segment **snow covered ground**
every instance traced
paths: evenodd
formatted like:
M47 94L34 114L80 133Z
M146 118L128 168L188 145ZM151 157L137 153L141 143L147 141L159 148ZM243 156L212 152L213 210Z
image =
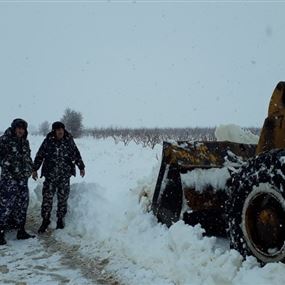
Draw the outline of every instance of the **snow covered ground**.
M100 274L109 274L121 284L219 284L285 284L285 265L281 263L269 264L261 268L253 257L249 257L244 263L238 252L229 249L227 241L221 239L202 237L203 230L200 226L190 227L179 221L169 229L158 223L151 213L145 210L149 207L149 199L140 193L150 193L154 188L159 169L161 154L161 145L152 149L131 143L127 147L122 143L115 144L112 139L98 140L90 138L76 140L86 164L86 178L72 178L72 189L70 197L68 214L66 220L66 229L62 231L52 231L50 235L53 243L61 244L57 250L46 251L52 243L41 237L32 241L15 241L10 233L8 246L1 250L0 280L15 280L29 284L96 284L96 280L87 275L83 269L92 270L99 262L101 269ZM35 224L40 222L39 205L41 197L40 192L42 180L36 182L30 181L31 199L29 216ZM74 248L69 253L81 258L75 258L73 262L63 264L66 248ZM30 137L31 146L34 154L42 140L42 137ZM60 277L53 277L54 269ZM26 257L25 252L31 255Z
M36 239L25 241L19 241L15 239L15 235L10 232L7 236L9 246L1 247L0 252L0 284L17 284L21 285L28 284L51 284L92 284L90 280L84 277L80 270L64 263L63 256L59 251L52 250L45 246L43 242Z

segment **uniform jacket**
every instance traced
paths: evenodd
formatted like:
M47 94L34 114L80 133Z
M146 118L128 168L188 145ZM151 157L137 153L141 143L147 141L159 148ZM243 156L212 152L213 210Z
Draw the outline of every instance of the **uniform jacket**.
M75 165L77 165L80 170L86 168L83 162L79 151L70 133L65 130L65 134L62 140L57 140L54 132L50 132L46 137L40 147L36 155L34 162L34 171L37 171L42 165L41 176L51 179L55 179L60 177L64 178L69 177L76 174Z
M18 138L13 130L10 126L0 138L0 155L1 177L12 178L17 180L26 179L31 175L33 164L31 157L31 152L28 139L27 141L27 131L23 138Z

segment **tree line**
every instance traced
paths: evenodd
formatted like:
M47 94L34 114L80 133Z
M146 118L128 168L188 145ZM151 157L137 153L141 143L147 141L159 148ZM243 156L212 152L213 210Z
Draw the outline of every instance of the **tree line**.
M82 113L68 108L64 112L62 118L60 119L65 125L67 130L76 138L84 136L91 136L98 139L114 138L115 143L122 142L126 145L132 141L137 144L141 144L146 147L147 146L153 148L156 144L160 144L164 141L169 141L173 140L178 141L215 141L215 127L203 127L171 128L116 128L112 127L104 128L84 128L83 123L83 117ZM39 126L37 134L45 135L50 131L51 125L49 121L44 121ZM247 129L258 136L260 132L260 128L252 127Z

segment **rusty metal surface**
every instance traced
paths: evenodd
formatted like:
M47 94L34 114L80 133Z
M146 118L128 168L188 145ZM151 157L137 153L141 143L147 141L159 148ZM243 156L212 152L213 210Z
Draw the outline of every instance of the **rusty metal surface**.
M176 164L183 168L187 169L200 168L204 168L221 167L224 163L229 151L245 160L255 155L256 145L250 144L242 144L225 141L219 142L214 141L212 142L183 142L171 143L165 142L163 149L163 155L165 158L166 164Z
M245 160L255 155L256 145L241 144L224 141L224 142L184 142L164 142L163 146L162 161L152 201L152 209L158 220L158 221L170 226L179 220L182 209L182 202L185 197L188 205L194 213L187 216L182 212L184 221L191 224L201 215L205 217L203 225L207 233L218 233L222 236L225 230L221 224L224 225L223 206L228 197L226 191L219 191L219 189L212 189L208 188L201 192L195 191L195 189L183 188L181 181L181 174L196 168L201 168L208 169L213 167L218 168L222 167L226 161L225 158L230 155L237 156L233 158ZM220 221L215 228L212 222L208 229L207 216L209 212L215 221Z
M194 211L201 211L207 209L207 210L220 209L222 205L224 205L225 202L227 198L225 191L215 191L210 187L209 187L202 192L195 191L195 189L193 188L185 188L183 189L184 195L185 198L189 207Z
M163 147L162 161L152 203L152 208L159 221L169 226L173 223L179 220L182 208L183 195L185 197L189 207L196 213L203 211L205 216L205 211L214 211L218 217L214 218L223 222L223 205L227 197L226 191L216 191L217 189L205 189L205 193L199 193L193 189L183 189L180 174L198 168L219 168L223 166L225 162L225 158L231 153L244 160L254 156L255 154L256 145L234 143L225 141L223 142L183 142L164 142ZM212 227L211 232L217 230ZM193 221L193 217L187 218Z

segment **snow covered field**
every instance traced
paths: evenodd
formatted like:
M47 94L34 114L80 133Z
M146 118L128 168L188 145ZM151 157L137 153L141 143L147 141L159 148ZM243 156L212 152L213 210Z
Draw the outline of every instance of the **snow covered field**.
M76 249L76 254L85 258L86 265L73 264L73 268L63 266L59 258L63 247L59 247L58 252L50 253L45 256L44 238L39 238L32 241L17 242L8 236L8 246L1 250L0 280L9 280L5 275L10 274L8 278L29 284L97 284L77 268L87 267L94 262L99 262L103 264L102 271L110 274L122 284L227 284L285 284L285 265L281 263L269 264L262 268L258 264L254 257L249 257L244 263L238 252L229 249L227 241L219 239L202 237L203 229L199 226L191 227L178 222L169 229L158 223L151 213L147 212L149 200L140 193L144 192L150 193L154 188L159 169L161 154L161 146L157 146L153 149L147 148L131 143L125 147L123 143L115 144L112 139L98 140L91 138L84 138L76 140L86 165L86 176L83 180L81 177L72 178L72 189L69 204L69 209L66 221L66 229L62 231L54 231L50 234L57 242ZM30 217L40 224L39 202L41 198L40 194L42 179L34 183L31 179L30 184L31 197L30 208ZM31 259L40 255L43 267L52 265L63 278L54 279L42 270L37 269L37 259ZM34 155L43 137L30 137L31 147ZM22 253L30 251L29 247L35 247L39 250L28 257ZM27 264L27 259L31 271L21 271ZM13 258L14 254L20 255L18 259ZM7 262L9 267L4 267Z

